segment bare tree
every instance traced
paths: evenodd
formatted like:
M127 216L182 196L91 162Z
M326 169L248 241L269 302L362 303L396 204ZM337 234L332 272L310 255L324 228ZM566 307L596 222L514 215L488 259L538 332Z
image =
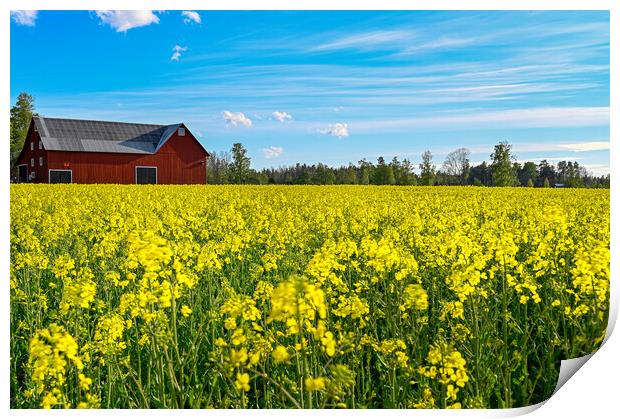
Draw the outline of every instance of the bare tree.
M443 165L442 171L450 177L456 180L460 184L465 184L469 175L470 167L469 157L471 152L465 148L460 148L453 151L447 155Z

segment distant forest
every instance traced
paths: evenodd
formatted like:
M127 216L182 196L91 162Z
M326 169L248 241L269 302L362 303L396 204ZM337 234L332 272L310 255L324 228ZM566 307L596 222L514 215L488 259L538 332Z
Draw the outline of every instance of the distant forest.
M292 166L286 166L257 170L251 169L251 161L244 146L240 143L235 143L230 152L211 152L207 164L207 182L213 184L305 184L324 185L341 184L382 185L464 185L487 186L566 187L610 188L610 176L594 176L576 161L561 161L554 165L547 161L518 163L511 149L511 145L506 142L501 142L495 146L488 163L484 161L477 165L470 165L470 152L465 148L460 148L448 154L439 168L433 161L433 154L426 150L421 156L421 162L417 165L418 171L414 171L416 165L407 159L399 160L396 156L389 162L380 156L375 163L362 159L356 164L350 163L346 166L332 167L319 163L310 165L298 163Z

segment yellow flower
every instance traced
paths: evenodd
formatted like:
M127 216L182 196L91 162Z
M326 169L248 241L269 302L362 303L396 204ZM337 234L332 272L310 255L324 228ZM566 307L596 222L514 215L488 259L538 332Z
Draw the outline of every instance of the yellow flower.
M423 311L427 310L428 306L428 296L426 292L421 285L417 284L410 284L405 288L404 293L404 300L400 308L401 311L405 311L411 308L418 311Z
M184 317L188 317L192 312L192 311L187 305L183 305L181 308L181 313Z
M335 354L336 346L336 340L335 340L332 332L328 331L326 332L325 332L324 336L321 340L321 342L325 351L328 356L332 356Z
M304 382L305 384L306 391L311 392L319 391L324 390L327 382L327 379L323 377L311 378L313 377L307 377Z
M250 390L249 382L250 378L248 374L246 373L237 373L235 384L237 390L246 392Z
M225 347L228 345L224 339L220 337L219 337L215 340L214 344L215 346L220 347Z
M48 392L43 398L41 402L41 407L45 409L50 409L59 403L59 399L51 392Z
M278 345L274 350L272 353L274 360L277 364L285 362L290 358L290 356L287 350L284 346L280 345Z
M80 373L78 375L79 383L79 387L84 390L88 390L89 389L91 384L92 384L92 379L85 376L84 374Z

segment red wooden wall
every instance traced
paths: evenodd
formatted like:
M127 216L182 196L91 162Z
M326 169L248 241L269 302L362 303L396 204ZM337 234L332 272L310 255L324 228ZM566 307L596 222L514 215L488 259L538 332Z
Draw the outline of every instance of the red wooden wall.
M30 136L35 142L35 150L31 153L29 143L31 139L27 140L27 149L17 164L28 163L30 172L30 158L35 156L35 165L36 175L35 182L48 182L48 169L72 169L72 182L89 184L100 183L136 184L135 171L136 166L157 166L157 184L206 184L206 159L207 155L187 128L184 136L179 137L177 131L157 153L152 155L117 153L46 151L38 149L38 133L32 131ZM39 167L38 156L44 156L44 166Z
M39 133L33 130L32 122L29 129L27 138L24 144L24 149L19 159L16 164L16 170L18 165L25 164L27 165L27 174L35 173L35 179L31 182L42 183L48 183L48 170L47 151L40 148L40 138ZM43 157L43 166L40 165L40 157ZM31 143L34 144L34 150L31 150ZM34 165L31 164L31 159L34 159Z

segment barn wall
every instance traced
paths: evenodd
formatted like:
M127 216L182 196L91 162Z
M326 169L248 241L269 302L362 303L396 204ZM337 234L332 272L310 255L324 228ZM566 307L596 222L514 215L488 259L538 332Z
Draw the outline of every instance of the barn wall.
M111 153L71 152L48 151L49 169L71 169L73 183L110 183L135 184L135 166L157 166L157 184L206 184L206 154L188 130L186 130L186 136L180 137L175 133L160 150L157 154L151 155Z
M47 158L48 158L46 150L39 148L40 137L38 132L34 131L33 126L31 126L24 144L24 149L16 164L16 165L27 164L28 168L28 174L35 173L35 179L31 182L36 183L48 183L48 172L47 168L48 164ZM39 158L43 156L43 166L40 165ZM31 150L31 143L34 143L34 150ZM34 158L34 166L31 165L31 159Z

